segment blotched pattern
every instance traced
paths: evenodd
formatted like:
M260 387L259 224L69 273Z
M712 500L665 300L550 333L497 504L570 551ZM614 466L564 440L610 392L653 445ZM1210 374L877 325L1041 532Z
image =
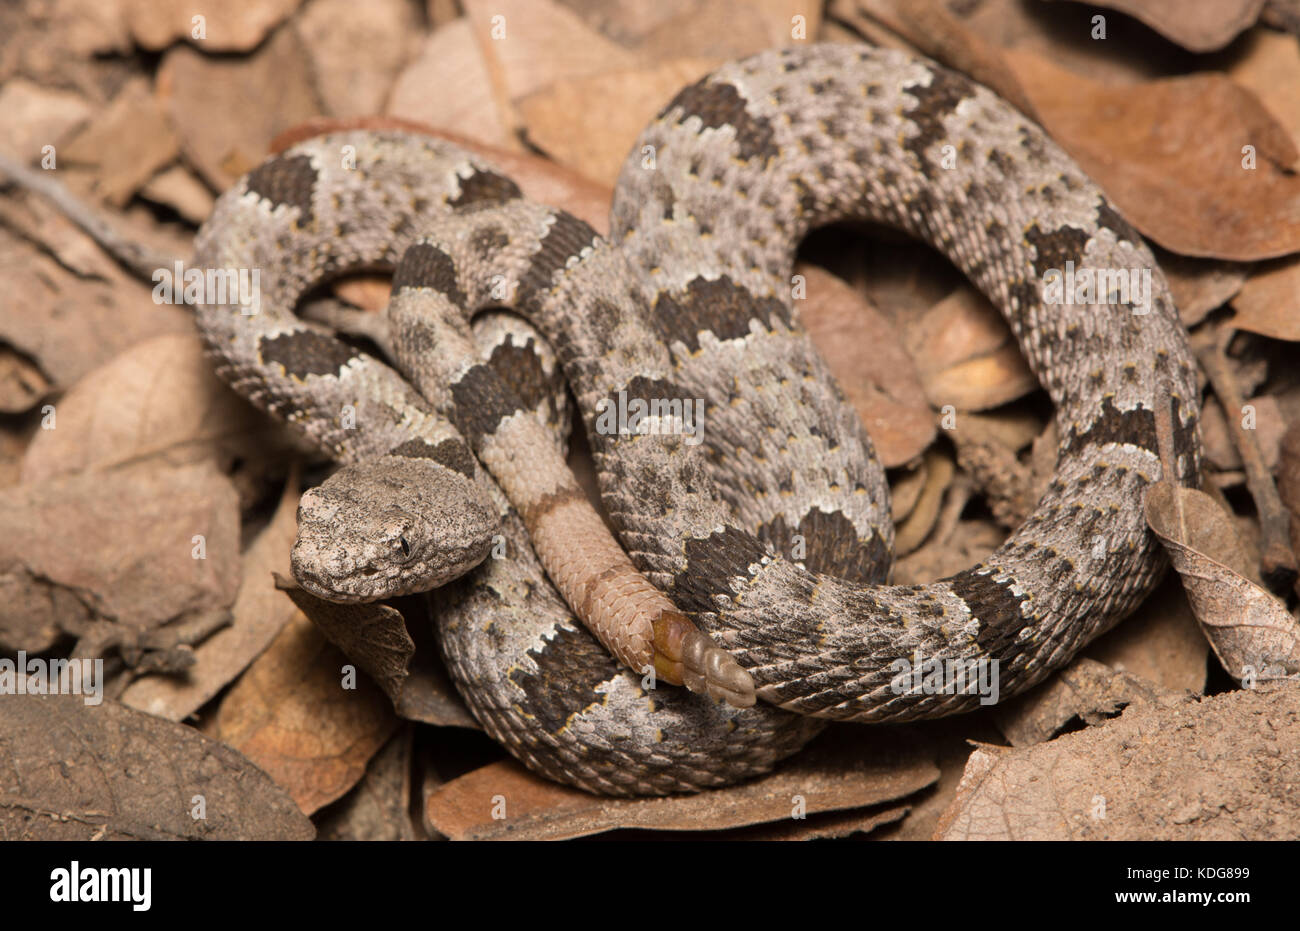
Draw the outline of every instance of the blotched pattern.
M1142 519L1143 490L1161 475L1152 413L1163 397L1172 401L1177 481L1194 486L1199 469L1198 398L1187 338L1151 252L1068 157L1039 128L987 90L929 61L871 47L824 45L768 52L727 66L680 93L636 142L616 189L609 241L566 214L523 201L512 182L445 143L400 133L347 133L310 140L262 166L221 199L199 238L199 263L263 268L262 314L251 318L230 307L204 308L199 320L220 370L238 389L347 463L419 463L466 485L469 505L440 504L476 540L483 506L500 516L511 556L485 563L441 594L443 648L459 687L485 727L531 768L594 791L626 794L683 791L752 776L801 747L817 724L769 706L737 711L664 687L648 693L574 624L529 550L519 517L478 467L465 475L460 433L489 444L526 410L552 414L546 392L492 347L489 364L457 363L436 415L395 372L300 323L289 311L308 286L351 267L402 264L397 280L461 314L500 305L526 316L554 347L587 429L608 514L638 566L690 616L736 653L770 704L803 715L861 721L905 720L969 710L978 695L895 693L892 664L902 658L998 660L1002 697L1033 685L1129 612L1155 584L1164 562ZM886 222L944 252L1004 313L1033 369L1057 405L1062 446L1052 486L1026 523L985 562L944 581L911 588L885 585L892 539L886 486L864 431L799 324L789 285L795 246L809 228L844 218ZM1066 265L1151 271L1150 313L1116 305L1046 306L1039 295L1043 273ZM699 446L681 436L604 432L597 412L619 397L704 402ZM343 574L391 543L398 518L372 516L403 490L360 495L338 530L341 559L312 558ZM395 326L404 366L439 350ZM340 427L339 408L352 404L359 428ZM399 455L414 439L440 454ZM339 156L346 145L356 153L355 169Z

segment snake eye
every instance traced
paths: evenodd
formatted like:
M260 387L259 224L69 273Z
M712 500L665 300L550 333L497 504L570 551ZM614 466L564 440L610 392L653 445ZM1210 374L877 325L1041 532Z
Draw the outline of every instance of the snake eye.
M411 553L410 545L404 536L399 536L398 542L403 558L405 559L410 557Z

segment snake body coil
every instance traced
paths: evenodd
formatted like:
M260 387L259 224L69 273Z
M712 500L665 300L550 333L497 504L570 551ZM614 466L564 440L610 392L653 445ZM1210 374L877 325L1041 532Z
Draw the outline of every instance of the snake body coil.
M655 794L724 783L763 771L816 733L811 717L894 722L969 710L977 694L897 688L895 662L911 658L993 664L1004 696L1029 688L1130 611L1155 584L1164 562L1141 514L1145 487L1161 477L1153 410L1162 397L1173 399L1175 481L1196 484L1198 395L1185 332L1151 252L1070 159L1035 125L987 90L929 61L869 47L823 45L773 51L727 66L681 92L639 139L617 185L609 239L564 213L525 202L512 182L447 144L399 133L357 133L315 138L265 163L220 200L197 245L199 265L262 268L262 313L250 316L229 305L203 307L199 322L223 375L256 402L288 419L334 457L379 471L379 488L329 512L340 557L323 558L329 532L311 537L311 563L355 593L368 587L351 575L396 533L482 535L482 508L500 516L514 556L483 565L440 593L442 647L463 694L483 724L533 769L597 792ZM1056 406L1062 446L1051 486L1027 522L982 564L928 586L887 586L891 542L887 487L862 426L800 326L789 292L795 246L811 227L843 219L877 221L909 232L943 252L1000 308ZM768 707L734 710L670 688L646 692L639 677L619 669L570 618L528 551L519 519L457 434L489 442L509 420L535 408L522 384L504 392L512 367L431 365L424 304L445 315L502 305L527 317L555 348L587 428L607 512L635 565L686 614L741 661ZM293 317L292 306L308 286L348 268L397 265L391 314L398 363L448 419L443 421L395 372ZM1140 304L1044 304L1043 277L1068 266L1144 275L1151 291ZM472 502L467 512L443 506L445 527L391 504L416 462ZM637 401L674 414L701 398L697 446L671 417L666 432L610 429L602 414ZM415 557L418 574L443 580L450 570ZM357 429L341 427L343 408L355 410ZM395 463L403 481L381 481ZM453 381L438 391L431 370Z

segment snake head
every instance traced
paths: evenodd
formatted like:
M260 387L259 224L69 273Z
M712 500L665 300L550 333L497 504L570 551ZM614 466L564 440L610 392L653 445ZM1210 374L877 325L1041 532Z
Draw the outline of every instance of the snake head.
M424 460L409 460L391 456L362 464L345 466L320 485L303 493L298 510L298 534L291 556L291 571L303 589L323 599L343 603L365 602L430 590L461 576L485 559L498 524L496 515L474 483L462 475Z

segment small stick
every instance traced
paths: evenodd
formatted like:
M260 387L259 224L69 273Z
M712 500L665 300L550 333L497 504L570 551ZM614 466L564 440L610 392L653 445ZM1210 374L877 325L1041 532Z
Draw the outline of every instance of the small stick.
M1227 425L1244 467L1248 489L1256 505L1261 528L1261 570L1264 581L1274 592L1290 587L1297 577L1297 559L1290 545L1290 517L1280 499L1253 432L1244 428L1238 415L1244 405L1242 394L1225 354L1226 347L1234 332L1230 326L1209 327L1193 337L1192 343L1201 364L1224 410Z
M1178 484L1176 462L1174 451L1174 435L1172 405L1172 399L1168 384L1162 380L1157 389L1155 408L1153 412L1158 453L1161 463L1162 481L1175 487L1173 498L1177 514L1180 540L1186 540L1188 536L1183 498L1177 492Z
M145 281L152 281L154 273L158 268L172 268L176 260L173 256L157 252L146 246L123 237L106 218L106 213L84 202L45 172L34 170L0 152L0 169L13 184L47 199L55 205L63 215L73 222L130 272Z

